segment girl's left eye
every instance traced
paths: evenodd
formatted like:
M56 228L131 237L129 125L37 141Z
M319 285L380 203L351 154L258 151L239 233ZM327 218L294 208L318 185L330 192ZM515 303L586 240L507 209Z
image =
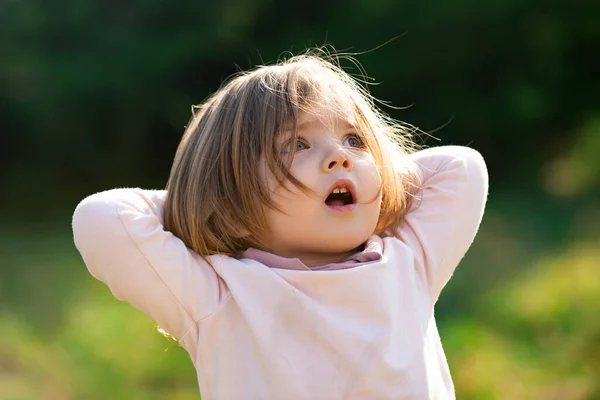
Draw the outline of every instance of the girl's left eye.
M347 136L344 140L343 145L346 146L359 148L363 148L365 146L363 141L362 140L359 136L355 134L352 134Z

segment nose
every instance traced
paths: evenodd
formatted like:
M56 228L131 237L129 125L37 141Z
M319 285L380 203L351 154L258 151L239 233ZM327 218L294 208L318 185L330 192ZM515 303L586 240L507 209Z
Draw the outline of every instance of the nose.
M352 162L350 158L343 147L338 145L334 145L329 151L324 158L322 162L322 168L323 172L329 172L337 168L343 168L349 171L353 170L352 169Z

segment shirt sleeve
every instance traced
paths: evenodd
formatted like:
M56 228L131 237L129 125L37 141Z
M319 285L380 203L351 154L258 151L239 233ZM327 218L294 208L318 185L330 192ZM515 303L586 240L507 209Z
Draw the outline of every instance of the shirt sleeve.
M476 150L459 146L442 146L419 151L409 156L409 160L414 162L418 168L422 179L422 190L418 192L412 207L397 233L398 237L415 251L416 265L424 276L430 289L433 302L437 301L441 291L446 284L473 241L483 216L488 190L488 176L486 166L482 156Z
M91 274L106 284L117 299L126 301L155 320L160 327L178 339L182 338L194 322L215 311L228 295L227 289L212 267L171 233L163 229L163 208L167 192L137 189L114 189L89 196L77 206L73 218L74 242Z

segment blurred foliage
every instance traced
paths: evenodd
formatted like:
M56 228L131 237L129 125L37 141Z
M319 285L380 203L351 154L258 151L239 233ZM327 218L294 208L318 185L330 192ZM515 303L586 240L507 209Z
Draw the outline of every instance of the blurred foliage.
M0 234L0 252L16 272L2 279L2 313L0 317L0 398L4 400L65 399L170 399L185 400L198 398L197 379L189 356L175 343L158 334L154 323L146 317L126 304L116 301L103 285L89 278L73 245L68 223L60 226L35 226L40 233L34 237L24 231L17 230Z
M600 253L596 243L586 243L573 246L563 253L540 261L530 269L525 270L507 284L501 285L489 294L470 318L453 320L444 330L449 359L453 362L455 383L462 399L595 399L600 397L600 321L597 317L600 313Z
M536 181L539 177L538 167L552 161L576 143L582 127L596 120L600 105L598 72L600 68L600 3L595 0L533 2L465 0L457 3L438 0L395 2L386 0L304 1L290 13L287 3L262 0L184 1L172 3L156 0L127 2L70 0L62 2L1 0L0 4L0 129L0 155L5 166L0 172L3 186L33 196L40 186L62 188L61 195L77 198L94 187L144 183L164 184L176 146L189 117L191 104L199 103L236 70L275 60L286 50L297 51L328 42L341 51L367 53L357 56L377 84L371 90L377 97L405 110L385 109L393 116L434 132L445 143L468 144L480 150L487 159L495 182L512 180L515 172ZM399 35L397 40L372 52L367 51ZM583 161L598 163L595 156Z
M156 333L154 323L130 307L113 299L108 290L90 277L72 243L69 221L76 202L91 192L117 186L161 187L165 184L174 152L190 114L190 106L203 100L234 72L277 60L285 51L299 52L328 42L341 52L354 53L372 79L370 89L389 114L433 134L425 144L463 144L482 151L491 172L490 204L476 241L437 304L437 317L459 399L600 399L600 326L598 320L600 297L600 111L600 4L597 0L497 1L439 1L339 0L290 3L263 0L94 2L87 0L67 0L63 2L0 0L0 184L2 188L0 238L0 398L10 400L49 399L197 399L197 383L191 360L179 346ZM341 61L350 73L361 74L354 65Z

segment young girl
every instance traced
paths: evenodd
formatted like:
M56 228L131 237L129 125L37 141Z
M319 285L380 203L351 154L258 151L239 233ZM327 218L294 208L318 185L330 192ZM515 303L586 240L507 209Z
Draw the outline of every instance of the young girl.
M454 390L434 318L434 306L441 291L472 242L482 218L488 185L485 163L477 151L455 145L412 152L407 129L382 115L367 92L339 67L317 56L307 54L236 76L195 110L176 154L166 190L116 189L91 195L79 204L72 219L75 243L92 275L107 284L116 298L127 301L152 318L187 350L195 364L202 399L454 399Z

